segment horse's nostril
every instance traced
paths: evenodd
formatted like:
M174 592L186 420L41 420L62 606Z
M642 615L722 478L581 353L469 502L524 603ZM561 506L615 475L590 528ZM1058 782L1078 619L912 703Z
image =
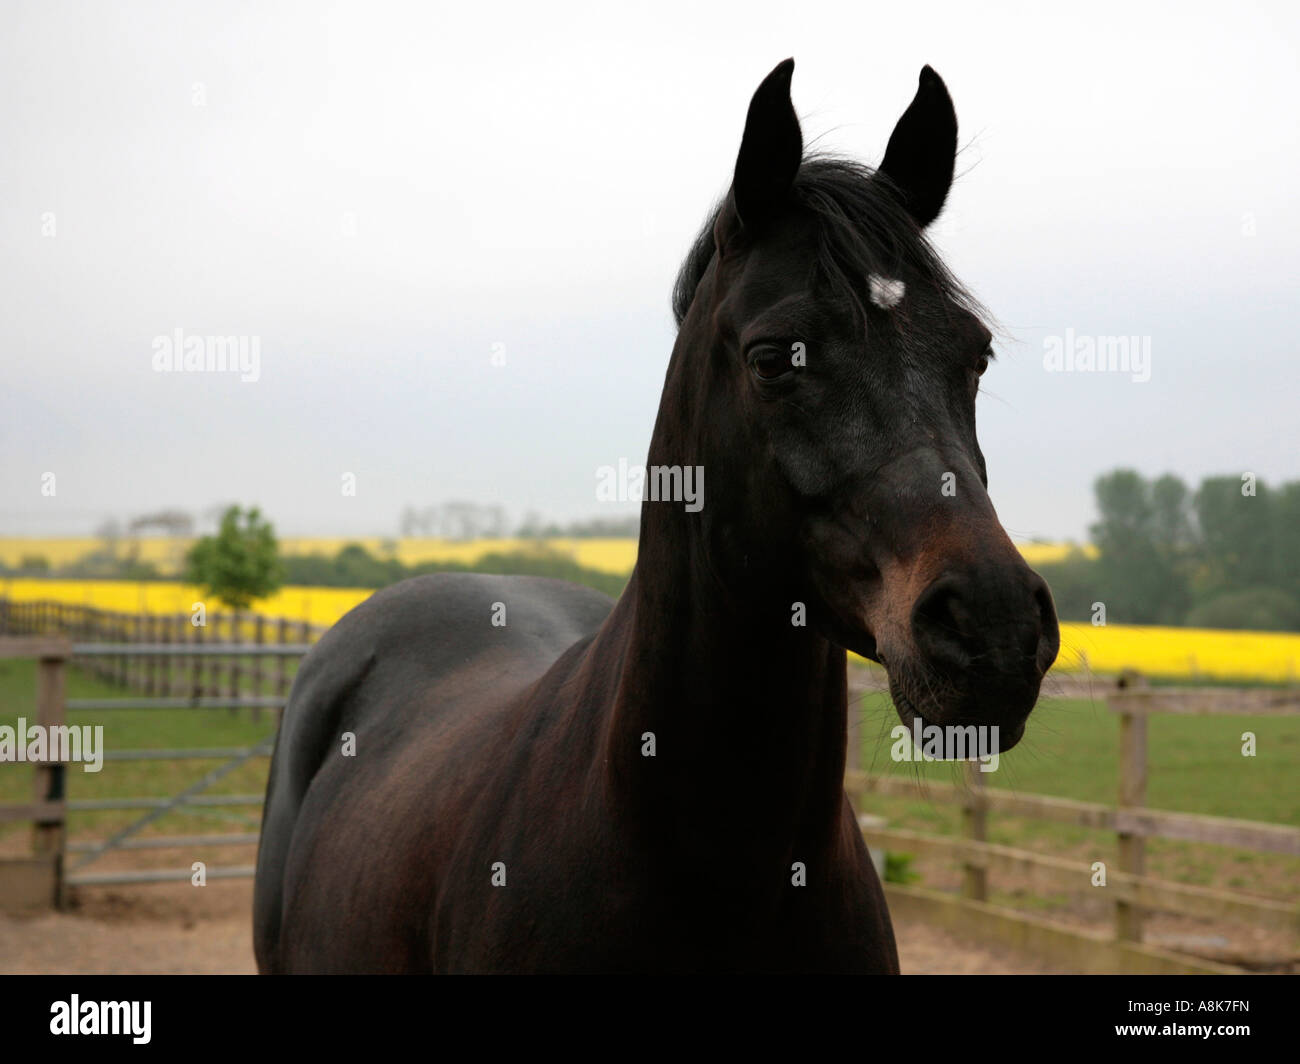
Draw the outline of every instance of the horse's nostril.
M929 655L959 666L969 664L975 634L972 614L955 582L941 581L931 585L922 595L914 607L912 621L914 638L923 651Z
M1043 579L1034 573L1036 583L1034 595L1039 611L1039 632L1035 648L1036 662L1041 672L1045 674L1056 658L1059 651L1060 638L1058 620L1050 590Z

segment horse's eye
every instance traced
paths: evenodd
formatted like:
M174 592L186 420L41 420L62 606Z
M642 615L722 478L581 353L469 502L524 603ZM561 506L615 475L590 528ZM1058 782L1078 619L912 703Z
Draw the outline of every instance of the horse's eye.
M993 356L992 348L990 346L984 353L978 361L975 368L977 376L982 376L986 371Z
M755 350L750 359L750 365L756 376L763 380L772 381L784 376L792 371L794 367L792 353L775 346L765 346Z

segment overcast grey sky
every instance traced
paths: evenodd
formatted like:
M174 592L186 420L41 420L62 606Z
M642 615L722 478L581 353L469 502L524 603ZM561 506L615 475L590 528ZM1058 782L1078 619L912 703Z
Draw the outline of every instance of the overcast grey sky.
M796 57L793 95L808 141L875 164L927 61L947 80L960 120L959 178L932 236L950 264L996 314L1007 335L978 407L993 499L1013 537L1083 538L1092 515L1091 479L1118 464L1188 477L1249 470L1270 481L1300 477L1297 418L1298 20L1295 4L654 3L635 8L603 4L5 3L0 43L1 534L86 534L107 517L233 501L261 504L284 534L395 534L401 508L462 498L563 519L626 513L595 501L597 466L644 459L674 331L667 302L677 266L708 208L728 184L750 93L778 60ZM175 331L260 338L260 377L154 372L154 339ZM1147 337L1151 374L1048 372L1043 361L1048 337ZM57 474L57 495L41 496L44 472ZM356 497L341 494L342 473L356 473Z

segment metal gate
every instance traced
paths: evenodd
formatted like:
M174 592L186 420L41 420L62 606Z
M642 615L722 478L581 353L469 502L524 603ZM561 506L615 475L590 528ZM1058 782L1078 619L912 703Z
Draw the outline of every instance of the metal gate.
M144 829L176 810L215 812L262 805L263 794L206 796L206 790L244 764L271 755L275 738L273 734L252 746L231 748L145 749L105 751L104 762L155 760L225 760L178 793L167 798L67 799L68 812L143 809L143 815L102 841L67 843L63 881L66 886L145 883L190 880L192 872L185 869L142 869L101 873L82 871L89 865L113 851L183 848L207 845L235 846L256 845L258 818L235 812L235 816L253 830L241 833L135 837ZM73 659L101 656L132 656L201 655L231 657L302 656L310 648L310 644L261 644L209 643L201 645L77 643L71 647ZM101 712L140 709L230 710L253 709L281 710L286 700L279 696L192 697L130 697L105 699L65 699L65 710ZM252 865L207 868L207 879L251 878L255 872Z
M55 898L63 897L63 887L188 881L193 873L187 868L143 868L96 871L93 864L112 853L211 846L252 846L257 843L263 794L207 794L214 785L248 762L271 756L275 731L247 746L104 750L104 770L111 764L146 761L216 761L220 762L173 795L142 797L78 798L66 793L70 778L66 764L55 761L37 762L32 804L0 806L1 818L32 820L34 859L49 858L55 879ZM47 728L66 725L67 712L113 713L125 710L274 711L277 718L288 697L284 667L277 667L276 675L281 691L274 694L244 693L240 669L261 658L298 659L311 648L309 642L73 642L63 635L38 633L26 635L0 635L0 657L37 659L36 723ZM231 678L229 693L213 693L209 684L198 684L189 695L128 694L110 698L65 698L66 668L71 663L96 668L97 659L109 659L131 673L133 658L158 662L181 658L193 662L194 676L203 675L199 659L225 659ZM69 813L139 810L140 816L100 840L67 840L67 817ZM143 831L171 813L178 811L224 820L234 828L223 833L142 836ZM255 872L253 864L206 867L205 879L251 878ZM167 665L168 688L174 670ZM8 630L16 628L10 612ZM302 635L316 634L302 625ZM250 670L261 677L260 664Z

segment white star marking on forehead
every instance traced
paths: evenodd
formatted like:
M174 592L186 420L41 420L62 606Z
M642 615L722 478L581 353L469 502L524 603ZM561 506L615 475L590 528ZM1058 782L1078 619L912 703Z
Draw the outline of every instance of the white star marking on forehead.
M896 306L903 298L905 294L905 283L900 280L890 279L877 274L873 274L868 277L869 285L869 295L871 302L882 309L889 310Z

